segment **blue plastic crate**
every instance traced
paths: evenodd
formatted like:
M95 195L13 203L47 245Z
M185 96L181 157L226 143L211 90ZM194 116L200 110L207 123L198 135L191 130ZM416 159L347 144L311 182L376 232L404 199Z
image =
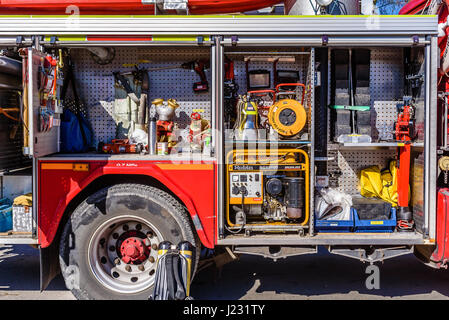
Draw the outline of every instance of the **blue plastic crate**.
M352 209L354 217L355 227L354 231L359 233L370 232L394 232L397 224L396 217L396 208L391 208L390 214L390 218L387 220L360 220L356 209Z
M9 231L13 229L12 208L12 204L10 200L6 198L2 198L4 199L0 199L0 232L5 232Z
M337 232L353 232L354 226L354 214L352 210L351 209L350 216L350 220L319 220L315 219L315 230L318 232L328 233Z

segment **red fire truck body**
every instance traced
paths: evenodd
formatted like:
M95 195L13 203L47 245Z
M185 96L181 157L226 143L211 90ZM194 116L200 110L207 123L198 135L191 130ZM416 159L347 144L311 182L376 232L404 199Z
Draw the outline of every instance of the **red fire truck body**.
M68 288L78 299L147 299L153 288L160 243L189 241L195 248L193 272L205 254L213 252L215 261L233 260L241 254L261 255L275 260L296 255L316 253L319 246L325 246L329 252L371 263L411 253L433 268L445 268L449 255L447 223L449 155L447 103L439 90L438 17L429 15L377 16L234 16L106 16L94 17L0 16L0 46L15 59L0 56L8 68L0 66L0 102L17 103L17 120L0 118L0 133L14 141L0 155L3 184L10 184L11 195L18 196L19 178L29 178L32 194L32 212L28 217L14 205L18 217L32 218L27 232L17 232L15 219L13 229L0 234L0 244L30 244L40 248L42 289L61 271ZM90 123L91 141L84 151L65 151L87 135L67 126L68 110ZM71 94L82 97L75 108L55 92L69 86L67 78L76 83ZM143 140L128 142L139 129L147 134ZM31 172L21 174L18 168L31 167ZM152 154L152 142L161 148ZM52 70L47 61L56 61Z

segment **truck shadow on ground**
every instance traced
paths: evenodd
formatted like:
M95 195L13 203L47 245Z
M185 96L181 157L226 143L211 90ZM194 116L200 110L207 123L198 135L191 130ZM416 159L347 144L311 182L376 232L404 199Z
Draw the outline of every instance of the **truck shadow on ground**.
M368 290L365 283L370 274L365 273L367 265L353 259L332 255L321 249L317 255L304 255L275 261L256 256L242 256L240 260L224 266L221 277L217 278L214 269L205 270L193 280L191 292L195 299L288 299L386 299L390 298L403 299L449 299L449 270L435 270L423 264L412 254L385 261L384 264L378 264L380 271L380 288Z
M0 247L0 291L6 292L9 291L40 291L40 269L39 250L33 248L27 245L4 245ZM64 281L61 275L58 275L50 284L46 290L66 290Z
M205 269L196 276L192 284L191 293L196 300L281 299L386 299L390 298L401 299L449 299L449 270L435 270L424 265L412 255L399 257L378 265L380 269L380 289L368 290L364 284L369 275L365 273L367 265L356 260L330 254L320 249L318 254L293 257L275 261L255 256L242 256L238 261L225 265L220 278L216 278L216 269L212 268ZM0 246L0 299L9 292L16 291L39 292L39 251L26 245L12 246ZM68 291L60 274L50 284L46 291ZM22 294L13 293L20 299Z

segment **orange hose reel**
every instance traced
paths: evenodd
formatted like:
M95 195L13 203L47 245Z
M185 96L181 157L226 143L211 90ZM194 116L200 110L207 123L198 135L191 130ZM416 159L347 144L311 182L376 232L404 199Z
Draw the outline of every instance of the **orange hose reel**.
M283 99L278 101L271 107L269 112L268 117L269 122L273 129L281 135L289 137L298 134L304 127L306 123L307 115L304 106L299 102L293 99Z

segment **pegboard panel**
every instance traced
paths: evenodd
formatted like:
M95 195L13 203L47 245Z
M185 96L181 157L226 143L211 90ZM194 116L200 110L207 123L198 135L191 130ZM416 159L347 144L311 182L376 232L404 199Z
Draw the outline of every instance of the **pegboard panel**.
M403 48L375 48L371 50L370 77L371 106L373 106L374 101L383 101L401 99L404 94L404 81L403 58Z
M86 49L71 49L71 56L75 66L75 75L79 89L79 93L86 106L89 121L94 131L94 138L93 147L97 146L100 141L109 141L115 138L116 128L113 118L114 100L115 93L113 72L117 71L124 72L131 71L130 64L139 64L139 68L163 68L178 67L183 63L200 59L210 59L210 48L181 48L177 47L169 48L116 48L116 56L112 63L104 66L95 63ZM201 80L194 70L187 70L179 68L149 71L150 89L149 101L158 98L168 99L172 98L177 100L180 106L176 111L176 116L174 120L180 128L180 135L185 139L188 134L188 127L190 123L190 114L195 110L200 112L204 119L211 120L211 89L206 93L194 93L193 84ZM210 68L205 72L208 80L211 85L211 73Z
M413 214L413 218L417 230L422 232L425 225L424 204L424 177L425 165L424 152L412 149L411 162L411 169L410 176L414 178L410 180L411 195L411 199L410 204L412 208Z
M359 176L361 170L370 166L377 165L381 170L387 166L390 159L395 159L397 150L391 149L380 149L378 150L348 150L340 150L337 157L338 165L342 173L338 178L338 185L337 190L353 195L360 195Z
M402 48L372 48L370 55L370 88L371 122L373 142L377 142L378 138L387 139L392 139L393 124L397 117L396 105L402 101L404 87L403 52ZM328 157L334 157L335 161L328 162L328 173L341 173L341 175L330 176L330 184L335 186L338 190L346 192L352 195L356 195L360 194L359 185L359 174L361 169L374 165L378 165L381 169L385 167L390 159L396 159L396 149L383 149L373 150L368 149L346 150L339 150L338 145L331 141L328 141ZM328 63L328 77L329 81L328 92L329 98L331 94L331 50L329 50ZM331 119L329 113L328 120L328 137L330 137L330 123Z
M371 119L372 135L373 141L380 140L386 141L393 139L393 135L394 123L397 119L397 104L401 103L401 101L374 101L371 110Z

